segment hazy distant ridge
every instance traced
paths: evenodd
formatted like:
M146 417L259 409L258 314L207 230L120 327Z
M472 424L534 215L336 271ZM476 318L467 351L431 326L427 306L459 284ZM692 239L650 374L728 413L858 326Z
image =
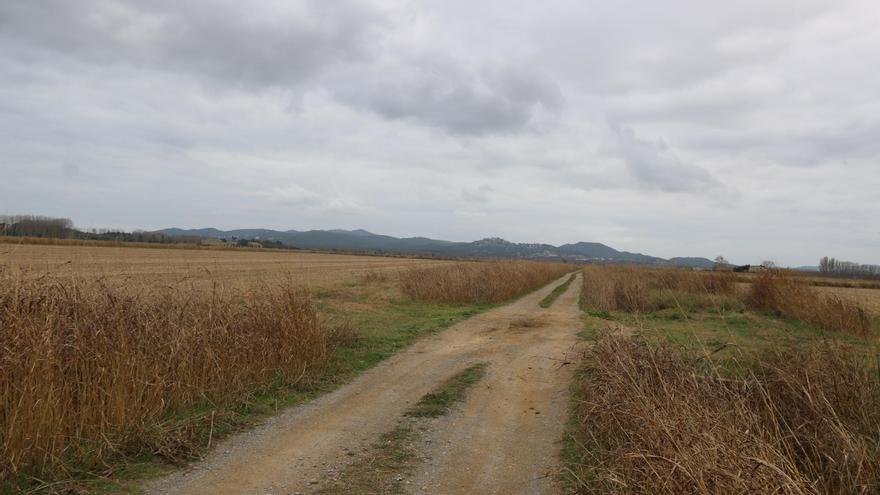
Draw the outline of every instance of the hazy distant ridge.
M699 257L680 257L668 259L617 250L601 243L591 242L581 242L559 246L536 243L514 243L498 238L488 238L472 242L456 242L419 237L401 238L376 234L361 229L353 230L339 230L280 231L265 229L243 229L223 231L214 228L192 229L169 228L158 231L163 234L172 235L263 240L277 241L289 246L307 249L328 249L377 251L471 257L589 261L629 262L647 264L667 264L683 266L708 267L714 266L712 260Z

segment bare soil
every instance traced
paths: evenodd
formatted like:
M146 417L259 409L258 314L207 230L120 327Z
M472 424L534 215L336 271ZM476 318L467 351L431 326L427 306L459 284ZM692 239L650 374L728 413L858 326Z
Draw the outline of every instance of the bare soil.
M493 493L541 494L559 492L560 448L569 405L568 389L580 355L578 332L581 327L578 299L581 283L578 279L546 310L537 304L557 286L565 281L567 276L512 303L465 320L436 335L421 340L336 391L274 417L255 430L226 439L204 461L148 485L147 492L158 494L308 493L317 490L335 474L367 454L380 436L394 430L407 410L443 382L475 363L488 362L486 374L458 408L423 434L425 454L411 470L416 475L399 480L404 492L456 494Z

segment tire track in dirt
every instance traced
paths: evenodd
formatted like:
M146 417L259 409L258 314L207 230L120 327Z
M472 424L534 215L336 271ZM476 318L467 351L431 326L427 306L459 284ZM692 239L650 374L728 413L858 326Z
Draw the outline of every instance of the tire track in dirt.
M434 447L426 454L431 460L411 484L414 493L471 494L542 494L559 492L558 477L561 467L559 455L569 408L569 386L578 363L580 339L576 335L582 325L578 305L581 284L579 277L552 306L545 310L526 308L530 317L537 318L537 327L517 330L515 323L496 345L482 350L480 358L489 363L487 374L469 395L463 406L432 433L430 444Z
M462 406L433 432L431 461L416 471L419 476L406 486L423 493L553 493L557 491L558 454L568 408L568 388L576 363L580 319L577 304L581 277L548 309L539 308L538 302L567 279L568 275L510 304L467 319L400 352L336 391L280 414L253 431L234 436L220 443L204 461L147 485L146 493L161 494L289 494L313 489L330 470L338 471L355 459L384 433L392 430L405 411L441 383L476 362L489 362L488 373Z

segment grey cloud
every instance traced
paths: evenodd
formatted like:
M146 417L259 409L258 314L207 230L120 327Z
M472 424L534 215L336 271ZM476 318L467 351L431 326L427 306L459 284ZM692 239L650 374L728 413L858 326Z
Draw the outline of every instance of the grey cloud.
M258 9L244 2L222 1L215 2L179 1L144 2L124 0L70 2L63 0L36 2L14 1L0 3L0 39L25 64L42 55L38 52L61 54L70 60L95 64L114 64L204 76L217 83L268 86L285 86L299 83L325 66L343 61L354 61L366 58L370 37L384 22L376 13L354 1L324 2L320 0L306 0L279 4L267 9Z
M482 203L488 202L490 198L490 194L494 192L494 190L489 184L484 184L476 188L471 188L467 187L462 189L461 194L462 199L469 202Z
M662 2L587 0L570 4L566 15L545 17L537 3L534 11L523 13L539 18L536 22L524 21L536 39L542 43L545 56L581 84L602 93L678 88L721 76L735 67L771 62L785 51L788 31L833 8L833 4L823 0L806 0L794 3L747 0L728 4L695 0L677 0Z
M554 83L542 75L520 68L507 67L494 70L488 69L470 70L454 63L413 61L409 63L396 63L389 67L374 67L352 78L353 83L339 89L338 94L342 100L358 108L369 110L391 120L409 120L460 135L480 135L492 132L517 131L526 128L538 107L551 111L558 110L563 102L561 91Z
M706 170L696 165L683 162L663 139L653 142L639 138L631 128L618 125L611 125L611 129L617 140L617 151L626 164L628 169L638 183L646 188L672 192L698 191L717 187L720 183Z
M811 126L797 128L796 124L784 125L773 123L735 132L710 132L691 136L688 145L694 149L735 156L747 153L760 156L766 161L781 165L795 167L812 167L826 164L830 161L840 162L851 159L869 159L880 155L880 122L849 122L843 121L831 128L815 128Z
M868 0L743 0L738 2L553 0L543 3L520 0L269 0L265 2L173 0L0 0L0 210L68 216L85 225L160 228L168 225L299 228L365 228L379 232L469 240L487 235L486 228L511 240L561 242L592 240L658 255L725 255L745 261L772 258L806 264L825 254L876 262L880 142L880 102L875 87L880 25L876 6Z

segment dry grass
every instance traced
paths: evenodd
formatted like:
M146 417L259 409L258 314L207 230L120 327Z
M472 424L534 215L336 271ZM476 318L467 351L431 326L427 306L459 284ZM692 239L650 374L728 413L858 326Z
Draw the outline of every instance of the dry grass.
M481 304L502 302L532 291L571 271L573 266L559 263L547 263L527 261L494 261L465 263L429 268L412 268L402 272L400 276L401 290L407 295L415 299L440 303L462 303Z
M195 243L162 244L158 243L135 242L79 239L72 239L52 237L8 236L0 236L0 244L27 245L60 246L81 246L104 247L131 247L149 249L220 249L215 247L201 246Z
M768 271L749 278L752 284L744 284L743 290L738 290L737 274L726 272L699 272L629 266L610 265L606 266L590 266L585 268L582 302L585 307L601 311L622 311L634 313L650 312L668 308L692 309L710 307L728 307L744 304L756 309L773 311L808 323L825 330L843 332L862 337L872 334L872 322L868 311L852 299L821 291L781 271Z
M294 385L323 363L328 354L329 334L322 329L308 295L288 286L205 291L184 288L153 290L143 286L124 289L96 281L12 276L0 270L0 478L0 485L14 478L63 478L73 472L100 472L109 457L140 452L175 458L191 447L191 432L185 424L167 423L168 414L200 402L238 401L273 384Z
M776 311L784 315L804 321L826 330L844 332L863 337L868 336L871 332L871 321L866 310L856 303L833 294L823 293L780 272L765 272L754 279L746 299L754 308Z
M439 327L473 309L440 309L424 306L391 305L385 299L401 299L392 278L403 269L451 264L447 261L278 251L211 250L63 245L0 244L0 487L50 486L60 493L96 476L113 478L133 460L156 458L177 462L193 457L223 434L248 423L250 416L271 413L272 405L299 398L373 363L409 342L424 328ZM350 322L350 313L374 313L376 303L389 312L380 336L371 336L370 324L358 320L356 329ZM339 297L322 297L321 321L304 287L313 295L342 291L355 307L336 312ZM366 295L382 294L382 302L347 293L358 285Z
M636 268L627 266L589 266L584 269L583 288L581 295L583 304L593 309L604 311L619 310L634 312L644 311L649 306L648 289L648 281Z
M849 288L843 287L814 286L814 290L824 294L830 294L858 305L866 309L871 313L875 315L880 315L880 290L868 288L854 287Z
M59 245L0 244L0 263L29 275L41 276L48 272L56 277L93 278L100 277L109 284L157 288L172 286L210 290L215 283L234 286L252 285L256 281L273 284L292 282L296 286L327 287L347 283L358 283L362 277L373 274L391 277L410 267L428 267L452 263L448 261L368 256L341 255L292 251L219 249L177 249L158 246L153 248Z
M684 305L693 306L709 306L721 304L729 301L736 291L736 275L728 272L698 272L670 269L656 269L624 265L591 265L584 268L584 289L581 294L583 306L602 311L620 310L630 312L644 312Z
M876 493L880 488L880 389L876 364L852 349L830 344L819 345L792 353L769 352L746 367L752 370L745 378L726 377L701 353L699 357L662 345L657 347L636 339L605 336L587 351L577 412L580 461L574 470L580 492L701 494L778 493L802 494L823 493Z
M381 284L388 281L389 277L387 273L373 269L371 269L363 274L361 277L360 282L364 284Z
M646 328L636 337L602 335L587 352L578 387L575 463L572 471L580 492L697 494L770 493L879 493L880 487L880 359L870 341L850 338L835 340L835 333L800 334L795 345L783 339L765 340L757 319L741 306L730 312L716 306L709 312L663 311L641 316L633 315L642 325L674 322L688 329L696 346L687 345L678 338L652 339ZM754 277L746 291L737 291L736 280L724 274L667 272L629 267L590 267L586 270L584 302L589 308L639 313L663 308L663 290L709 303L711 298L740 299L750 307L766 311L760 318L773 318L769 310L834 332L868 336L871 325L863 308L824 294L786 274L770 272ZM716 314L722 333L711 333L693 327L704 313ZM755 345L728 346L733 336L753 339ZM707 335L727 335L720 340L710 338L712 350L701 344Z

